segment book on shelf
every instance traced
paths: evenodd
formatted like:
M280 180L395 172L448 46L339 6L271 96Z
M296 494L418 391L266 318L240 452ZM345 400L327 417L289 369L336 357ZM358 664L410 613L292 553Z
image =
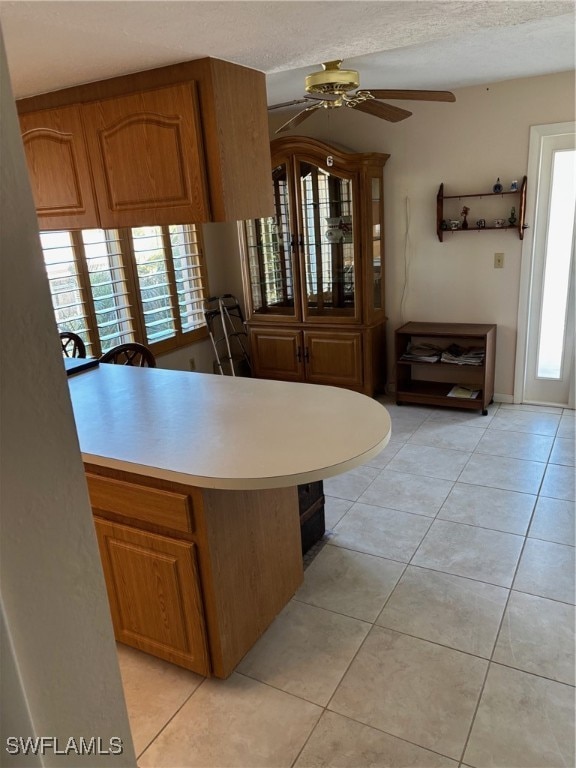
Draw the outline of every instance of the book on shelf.
M475 365L479 366L483 364L485 356L485 352L484 348L465 348L453 343L441 353L441 362L462 365Z
M417 344L413 343L409 343L406 350L399 359L401 360L415 362L427 362L432 363L440 361L442 349L433 344L425 343Z
M480 393L480 390L475 390L459 385L454 385L446 396L453 397L463 399L473 399L477 398Z

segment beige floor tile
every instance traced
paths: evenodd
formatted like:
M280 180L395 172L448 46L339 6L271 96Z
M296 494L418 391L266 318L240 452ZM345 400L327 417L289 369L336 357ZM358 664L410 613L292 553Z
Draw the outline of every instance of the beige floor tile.
M388 469L391 470L447 480L456 480L471 456L471 452L407 444L395 456L388 465Z
M375 467L361 466L337 476L326 479L323 484L325 494L335 497L347 500L354 501L359 497L379 474L379 470Z
M432 521L430 518L418 515L357 502L334 529L334 534L330 541L331 545L404 562L408 562L413 555L427 531Z
M473 451L479 443L483 433L477 428L444 423L436 421L428 420L411 436L407 443L433 447L451 449L461 451Z
M294 694L317 704L325 705L334 691L370 628L368 623L292 600L285 608L237 667L237 671L287 692Z
M515 432L523 432L546 435L555 436L561 417L559 414L553 414L539 411L537 412L530 412L523 410L517 410L501 408L492 421L488 429L509 430Z
M396 443L405 443L415 432L425 420L427 416L410 415L393 415L392 420L391 442Z
M359 498L358 502L434 517L453 486L453 482L445 480L400 472L387 469L382 472Z
M513 586L515 590L572 604L575 604L575 585L574 581L575 565L575 547L535 539L527 538Z
M486 683L464 757L464 763L479 768L567 768L574 765L574 689L569 686L495 664L491 664Z
M378 454L367 462L366 461L366 466L370 466L379 469L383 469L398 452L401 448L402 444L398 442L389 442L387 446Z
M537 494L539 490L546 466L544 463L518 459L474 453L459 478L459 482L475 485L491 487L531 494Z
M526 411L538 413L549 413L561 416L563 411L562 407L556 406L547 406L523 404L515 404L501 403L500 408L503 413L508 410L517 411Z
M524 538L516 535L436 519L430 529L412 560L411 564L470 578L505 587L511 586Z
M543 462L548 461L554 440L553 436L522 432L506 431L491 429L485 433L475 449L477 453Z
M576 542L575 537L575 525L576 505L574 501L563 500L544 497L540 497L537 502L534 515L528 533L528 537L574 546Z
M557 437L554 442L549 461L554 464L559 464L573 467L575 464L575 443L573 438L569 438Z
M480 411L463 410L448 408L437 408L435 412L430 416L429 420L450 425L450 424L459 426L474 427L485 429L489 426L494 416L499 410L498 404L492 404L488 406L488 414L484 417Z
M136 755L141 754L175 713L203 681L204 678L192 672L124 645L117 644L118 656L124 691Z
M492 652L509 593L508 589L468 579L409 566L376 621L378 625L480 656L489 658Z
M437 518L512 533L525 535L537 497L533 495L493 488L456 483L453 487L437 516Z
M227 680L207 680L178 713L139 761L140 768L259 768L288 767L292 764L318 720L322 711L319 707L234 672Z
M342 518L354 503L352 501L333 497L325 494L325 526L326 530L332 530L334 527Z
M488 662L482 659L386 629L374 626L329 704L329 709L457 760L462 752L480 693Z
M548 599L512 591L506 611L493 658L496 662L572 685L575 684L575 607Z
M549 464L546 470L540 491L540 495L543 496L574 501L576 498L575 488L576 484L574 467Z
M557 437L568 438L574 439L576 435L575 428L576 420L574 411L563 412L563 414L558 428Z
M378 730L333 713L326 711L322 716L294 767L295 768L457 768L457 762L384 733Z
M362 620L373 623L400 577L405 567L402 563L334 546L325 546L306 571L303 585L295 595L294 599Z

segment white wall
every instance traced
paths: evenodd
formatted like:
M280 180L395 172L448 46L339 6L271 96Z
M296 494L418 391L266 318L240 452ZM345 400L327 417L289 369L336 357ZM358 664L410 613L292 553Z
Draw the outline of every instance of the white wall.
M3 766L136 766L123 694L107 599L64 368L38 236L37 225L2 42L0 34L0 135L1 139L0 198L1 333L2 337L1 545L2 737L0 752ZM58 737L61 749L71 737L101 737L105 746L114 735L124 742L124 754L81 757L73 751L65 756L49 751L40 759L7 754L6 737Z
M490 191L498 176L506 186L514 179L521 180L527 169L529 133L530 125L560 122L574 119L575 109L574 72L502 82L456 90L456 103L403 102L414 114L407 120L394 124L348 109L317 112L298 128L281 135L302 134L357 151L385 152L391 156L384 170L385 186L386 261L389 381L394 388L392 358L393 329L410 320L421 321L497 323L498 331L495 391L506 400L513 396L521 247L522 243L515 232L448 233L441 244L436 235L436 197L440 183L444 182L446 195ZM486 214L481 200L468 200L470 221L495 217ZM290 113L271 112L270 117L271 138ZM494 252L505 253L504 269L494 269ZM508 218L512 198L504 198L501 216ZM405 299L401 307L406 264L408 277Z
M203 224L202 229L205 259L210 297L230 293L238 298L244 318L246 316L243 292L237 222L223 223ZM190 370L192 359L194 362L194 370L206 373L214 373L214 365L215 357L211 343L208 339L157 357L157 367L176 370Z

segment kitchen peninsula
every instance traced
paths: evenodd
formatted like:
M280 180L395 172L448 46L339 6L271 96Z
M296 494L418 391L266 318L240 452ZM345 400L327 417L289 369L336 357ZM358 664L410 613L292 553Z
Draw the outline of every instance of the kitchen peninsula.
M334 387L102 364L70 378L69 384L116 637L119 641L203 674L226 678L300 586L303 577L297 486L330 477L360 465L383 449L390 437L390 420L385 407L361 394Z

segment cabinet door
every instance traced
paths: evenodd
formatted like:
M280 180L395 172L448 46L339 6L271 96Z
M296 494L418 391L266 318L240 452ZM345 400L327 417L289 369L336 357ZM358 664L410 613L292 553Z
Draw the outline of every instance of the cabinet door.
M299 201L299 231L298 242L301 256L302 290L304 320L359 320L358 292L359 288L358 261L357 256L358 226L354 219L353 175L324 168L308 159L296 158L296 173Z
M252 328L250 335L253 370L256 377L261 378L278 379L288 381L302 381L304 377L302 335L301 331L286 329L256 329Z
M195 87L194 82L105 100L83 106L83 117L94 176L101 226L107 228L130 226L172 224L207 221L209 217Z
M304 331L304 355L306 363L306 380L312 383L326 384L361 389L363 385L362 350L362 334L357 332Z
M22 115L20 122L29 175L37 213L41 230L84 228L99 227L79 106L70 106L57 109L43 110Z
M205 625L194 544L142 531L96 518L95 523L115 634L118 641L206 676L210 674Z
M289 160L275 160L272 173L275 213L274 217L246 221L246 250L245 281L249 303L248 310L250 317L265 317L267 322L276 319L284 321L300 316L296 301L296 286L294 262L294 224L292 220L292 208L289 184Z

